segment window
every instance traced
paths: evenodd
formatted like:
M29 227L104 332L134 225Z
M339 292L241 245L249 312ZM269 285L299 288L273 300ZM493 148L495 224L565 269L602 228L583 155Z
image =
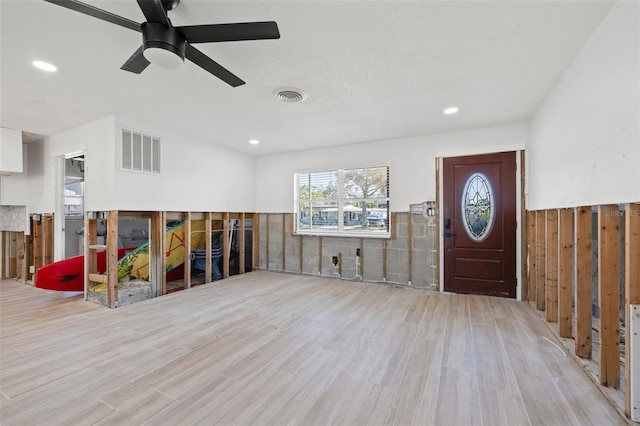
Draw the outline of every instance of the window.
M123 169L139 171L149 173L160 173L160 138L127 129L122 129L121 140L121 166Z
M389 237L389 167L383 166L370 168L344 169L296 173L296 234L325 234L347 236Z

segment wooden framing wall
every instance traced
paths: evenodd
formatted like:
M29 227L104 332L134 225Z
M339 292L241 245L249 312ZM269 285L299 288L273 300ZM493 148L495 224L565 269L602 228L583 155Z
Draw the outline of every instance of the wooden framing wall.
M616 389L620 387L621 378L620 321L622 312L628 325L631 306L640 304L640 203L633 203L624 205L624 211L617 205L597 205L597 235L592 232L594 207L588 206L528 212L527 219L535 219L535 224L529 220L527 238L528 258L536 262L544 258L536 251L545 246L544 268L530 263L529 300L539 307L540 283L544 280L545 290L544 318L548 323L558 321L558 336L566 338L574 338L575 356L582 358L592 358L593 316L600 314L598 327L600 346L599 355L595 360L599 366L593 371L600 385ZM640 378L631 376L629 369L634 355L627 344L624 351L625 361L625 412L628 418L631 414L630 389ZM598 313L592 313L592 286L597 279ZM597 278L592 275L592 258L598 260ZM620 262L621 242L624 241L624 260ZM540 232L541 217L544 217L545 233ZM624 342L631 342L629 327ZM620 298L624 296L624 306L620 306ZM592 250L592 245L597 242L597 251ZM624 215L624 225L621 231L621 219Z

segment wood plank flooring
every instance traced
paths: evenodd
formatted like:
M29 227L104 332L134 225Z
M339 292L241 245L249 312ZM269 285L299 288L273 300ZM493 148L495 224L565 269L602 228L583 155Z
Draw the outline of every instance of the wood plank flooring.
M558 341L530 305L511 300L478 296L455 295L375 284L264 272L253 272L113 310L61 293L49 292L6 280L0 283L0 424L7 425L488 425L627 425L574 360L544 338Z

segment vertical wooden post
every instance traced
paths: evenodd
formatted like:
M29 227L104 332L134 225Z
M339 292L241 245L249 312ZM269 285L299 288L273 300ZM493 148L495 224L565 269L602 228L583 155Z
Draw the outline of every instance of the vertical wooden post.
M287 232L286 219L286 213L282 213L282 240L281 244L282 260L282 270L286 272L286 236Z
M633 357L638 355L630 353L629 346L629 342L631 342L630 328L630 306L640 304L640 203L627 204L625 208L625 313L626 335L625 340L626 344L625 357L626 380L625 381L625 412L627 417L631 417L632 408L631 393L631 386L640 379L631 375L631 365Z
M536 211L528 211L527 213L528 221L527 219L528 229L527 235L528 247L529 269L528 267L529 285L528 299L531 303L537 300L537 283L536 279L537 269L537 254L536 247L537 249L536 238Z
M185 288L191 288L191 260L192 242L191 219L191 212L185 212L183 216L184 218L184 244L185 248L184 253L184 278Z
M383 238L382 243L382 280L385 281L387 280L387 240Z
M600 339L601 343L599 369L600 384L618 388L619 386L619 280L619 209L617 205L604 205L598 207L599 246L598 251L598 296L600 308Z
M212 282L212 260L211 256L212 244L212 212L206 212L205 217L205 277L204 279L205 283Z
M54 218L52 214L46 214L42 215L44 236L43 241L43 265L47 265L52 263L53 259L54 233L53 235Z
M18 272L17 251L17 232L10 232L9 235L9 277L17 277Z
M16 232L16 247L17 269L17 273L16 277L19 281L24 282L26 281L28 267L28 263L25 258L27 253L26 246L26 240L24 232Z
M260 217L258 213L253 213L252 218L252 246L253 244L252 251L253 256L252 263L252 271L257 269L259 266L259 253L260 231L260 227L259 223Z
M321 276L322 274L322 248L323 240L322 242L323 237L321 236L319 236L318 255L318 272Z
M85 269L85 274L84 293L85 300L88 300L88 293L90 286L89 274L97 273L97 251L89 248L91 246L95 246L97 243L97 219L91 219L87 216L85 219L85 239L84 243Z
M108 306L111 308L118 308L118 242L118 211L109 211L107 219L107 254L107 288Z
M546 266L545 295L546 321L553 323L558 322L558 210L552 209L546 211L546 249L545 258Z
M222 273L224 279L229 277L229 272L230 250L231 250L230 243L229 232L230 234L230 216L228 211L223 214L223 245L224 249L223 256L223 269Z
M0 253L1 257L0 264L0 279L8 278L7 274L9 261L8 262L9 256L8 231L0 231L1 237L1 243L0 241L1 246Z
M245 271L245 255L246 257L245 248L245 214L243 211L240 215L239 224L239 231L238 229L239 237L239 273L244 275Z
M39 268L43 266L43 262L42 233L42 215L38 215L40 216L40 220L36 220L34 216L32 216L33 230L32 229L33 243L32 249L33 251L33 257L34 273L36 273ZM33 276L30 278L33 280Z
M304 273L304 238L303 234L298 236L299 246L299 260L298 258L299 264L299 269L300 273Z
M573 261L572 256L573 242L572 213L572 209L561 209L559 213L559 246L560 250L558 268L559 275L558 280L558 286L559 290L558 299L559 333L560 337L568 338L572 337L572 319L573 304L572 281Z
M545 254L546 249L545 230L546 230L545 211L536 211L536 257L537 255L536 264L536 288L537 292L536 297L536 308L539 310L545 310L546 294L546 273L545 269L546 265Z
M157 211L152 213L151 218L150 262L150 277L155 296L160 296L166 294L166 256L165 252L166 240L166 213L163 211Z
M526 165L525 150L520 150L520 192L521 196L520 205L520 216L518 219L521 242L520 246L521 252L521 261L522 299L527 301L529 289L529 276L527 272L528 263L527 250L528 216L526 212L525 180L526 176Z
M408 284L411 285L413 278L413 255L412 220L412 214L410 210L407 215L407 240L408 262Z
M592 313L591 300L592 270L591 264L592 254L592 218L591 207L576 207L574 216L575 224L574 238L575 296L575 324L576 328L575 337L575 352L577 356L584 358L591 358L592 348Z
M266 269L269 270L270 268L270 252L269 248L270 244L270 214L266 213L265 216L266 220L265 233L266 234L265 239L266 251L265 255L266 259Z

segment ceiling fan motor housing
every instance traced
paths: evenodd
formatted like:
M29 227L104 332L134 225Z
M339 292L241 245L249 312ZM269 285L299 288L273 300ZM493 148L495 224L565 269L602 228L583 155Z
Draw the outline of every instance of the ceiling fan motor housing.
M145 49L152 48L160 48L171 52L180 57L184 61L187 41L181 32L171 27L167 27L161 23L151 22L144 22L141 26L143 37L143 45Z

